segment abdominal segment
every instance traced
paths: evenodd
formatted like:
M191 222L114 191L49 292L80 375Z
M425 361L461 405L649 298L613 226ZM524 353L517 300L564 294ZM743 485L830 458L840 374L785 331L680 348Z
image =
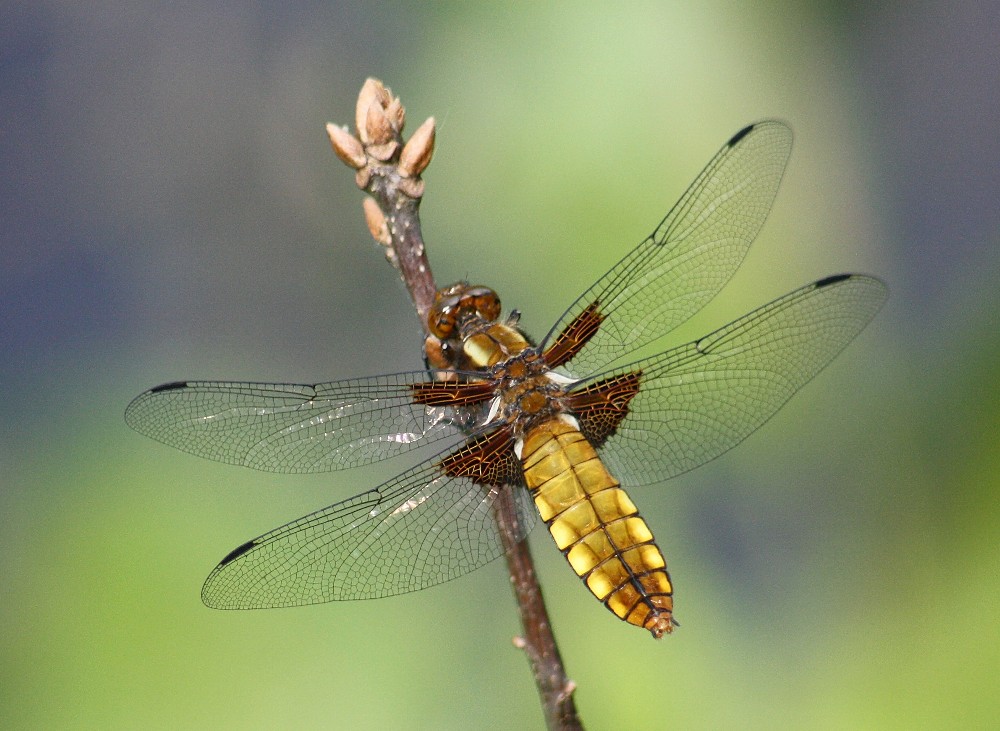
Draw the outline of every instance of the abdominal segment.
M663 557L646 523L629 497L607 470L586 438L568 421L553 419L529 430L524 439L521 455L526 482L539 512L559 548L592 593L620 618L629 623L647 629L657 638L672 631L672 586Z

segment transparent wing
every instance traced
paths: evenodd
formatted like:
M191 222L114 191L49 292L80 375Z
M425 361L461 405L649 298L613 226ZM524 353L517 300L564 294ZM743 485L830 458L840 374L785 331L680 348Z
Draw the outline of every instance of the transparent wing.
M271 472L288 473L320 472L352 467L381 460L449 436L461 437L454 424L459 423L466 429L476 427L486 411L481 407L432 407L413 403L411 385L429 379L426 371L309 385L191 381L165 384L140 394L125 410L126 424L143 434L178 449L205 458Z
M738 444L770 418L798 390L834 358L872 320L887 296L886 286L876 278L860 275L838 275L807 285L760 308L701 339L623 368L616 374L641 371L639 391L628 405L628 413L599 453L613 473L628 484L645 484L661 481L704 464ZM587 380L584 385L616 375L604 374Z
M456 578L488 563L504 553L492 508L501 490L513 490L520 531L517 538L522 539L535 523L536 513L527 490L516 487L493 487L477 483L468 477L446 475L439 465L443 454L426 461L377 488L296 520L235 549L209 574L202 591L203 602L214 608L243 609L302 605L338 600L370 599L414 591Z
M569 371L585 377L677 327L710 301L738 269L771 208L791 150L792 131L780 121L763 121L739 131L713 158L655 230L574 302L542 343L546 345L595 303L603 319L597 332L568 365Z

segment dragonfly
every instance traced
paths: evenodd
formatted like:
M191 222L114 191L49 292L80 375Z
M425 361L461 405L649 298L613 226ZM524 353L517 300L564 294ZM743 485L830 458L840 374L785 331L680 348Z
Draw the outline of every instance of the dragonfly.
M203 584L202 599L210 608L251 609L386 597L441 584L481 567L505 553L494 512L506 491L516 513L517 541L523 540L539 518L584 586L617 617L660 638L674 629L674 588L664 556L629 492L635 487L661 482L715 459L754 432L843 349L874 317L888 294L884 282L864 274L837 274L805 285L696 340L629 363L630 355L681 325L710 301L735 274L771 209L791 151L792 131L780 121L763 121L745 127L725 143L653 232L583 292L536 345L519 327L517 311L503 316L499 296L489 287L460 282L440 290L428 317L427 367L418 371L307 385L245 382L175 381L144 391L126 409L127 425L170 446L204 458L276 473L313 473L359 467L432 444L440 451L385 483L293 521L238 546L222 559Z

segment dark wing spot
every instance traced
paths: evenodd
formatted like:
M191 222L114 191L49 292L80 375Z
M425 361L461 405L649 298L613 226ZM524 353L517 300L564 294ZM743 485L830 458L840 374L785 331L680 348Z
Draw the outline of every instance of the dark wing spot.
M817 281L815 284L816 288L822 288L848 279L853 275L847 274L838 274L829 276Z
M601 447L609 436L615 433L618 427L628 414L630 402L640 390L642 373L639 369L632 372L618 375L598 382L578 391L572 392L567 399L570 408L579 421L582 432L595 447Z
M438 465L445 474L454 477L465 477L477 484L499 486L507 484L523 485L523 478L520 460L515 456L510 426L505 426L497 429L491 433L475 438L443 459Z
M248 552L256 546L255 541L251 540L235 549L223 558L219 565L220 568L233 561Z
M733 147L748 134L756 125L752 124L747 126L739 131L731 138L726 146Z
M170 390L176 390L188 387L188 383L183 381L176 381L159 385L149 390L149 393L157 393Z

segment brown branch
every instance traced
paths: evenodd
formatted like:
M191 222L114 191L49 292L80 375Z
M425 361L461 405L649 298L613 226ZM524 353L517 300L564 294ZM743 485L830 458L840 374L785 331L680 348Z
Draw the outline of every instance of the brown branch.
M548 729L583 729L582 723L578 716L573 697L575 683L567 677L551 627L527 541L513 539L519 534L518 519L511 490L501 491L495 506L495 513L506 553L505 557L522 624L523 635L514 639L514 645L524 650L529 660L538 691L540 695Z
M401 102L379 81L368 78L360 92L356 109L357 137L330 123L326 127L335 152L342 161L355 170L357 185L371 196L364 201L365 217L373 237L386 248L386 257L398 270L411 296L426 337L428 360L436 367L446 367L447 363L436 361L435 339L427 331L427 313L433 304L436 290L421 233L419 207L425 186L420 176L431 160L434 142L434 121L431 117L404 143L401 135L406 115ZM515 639L515 645L523 649L529 661L541 699L548 729L583 729L573 702L574 684L566 676L547 614L527 543L516 538L520 533L512 490L502 490L494 506L494 514L503 543L511 582L520 613L523 635Z

